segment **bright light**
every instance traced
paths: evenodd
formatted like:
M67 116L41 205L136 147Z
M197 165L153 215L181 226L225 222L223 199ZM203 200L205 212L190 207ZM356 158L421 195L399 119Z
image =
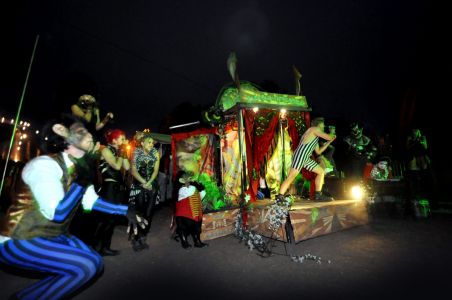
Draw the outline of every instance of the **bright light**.
M27 127L23 127L22 130L24 131L26 128Z
M351 190L352 197L357 200L361 200L363 198L364 194L364 192L361 186L353 186Z
M39 130L35 130L37 131L34 133L39 134Z
M280 110L281 114L286 114L287 112L287 110L286 109L282 109Z
M23 138L26 139L27 138L27 134L23 134Z
M18 144L21 145L22 145L22 141L19 141Z
M48 139L46 136L45 138L46 142Z
M259 108L257 107L255 107L252 109L254 113L257 113L259 110Z
M130 150L131 148L130 144L129 146L128 144L126 147L127 150Z
M21 149L19 145L17 148L17 150L20 150Z
M2 123L6 120L5 119L3 116L1 119L1 123Z
M14 123L14 119L11 119L10 123L13 124Z

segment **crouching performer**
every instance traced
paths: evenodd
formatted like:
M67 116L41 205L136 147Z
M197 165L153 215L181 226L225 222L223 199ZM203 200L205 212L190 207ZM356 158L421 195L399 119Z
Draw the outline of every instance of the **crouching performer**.
M185 173L180 177L179 182L183 184L178 193L178 199L175 210L176 227L176 231L181 241L181 246L184 248L189 248L191 246L187 239L188 234L193 237L194 246L200 248L208 246L208 244L202 242L200 238L202 222L202 205L201 200L205 195L204 186L193 181L189 174Z
M144 226L144 220L132 211L128 211L127 206L111 204L98 197L92 184L96 173L95 160L95 147L92 136L81 123L69 116L63 116L58 120L51 122L45 126L42 135L48 137L41 147L47 154L34 158L26 164L22 172L22 181L16 186L11 205L2 223L0 234L0 262L15 267L45 273L47 277L18 292L13 298L26 299L52 299L67 298L78 292L103 269L102 257L79 239L68 232L69 225L80 204L86 209L127 216L130 222L136 226Z

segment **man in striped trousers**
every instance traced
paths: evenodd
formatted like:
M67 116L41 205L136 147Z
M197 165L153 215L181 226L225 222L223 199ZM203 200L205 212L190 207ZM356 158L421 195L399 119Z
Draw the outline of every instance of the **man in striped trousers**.
M95 149L92 136L78 120L66 115L47 124L42 132L47 138L42 146L43 150L50 154L37 157L28 162L23 169L20 182L15 186L11 206L0 226L0 262L15 267L46 273L47 277L18 292L14 297L21 299L54 299L67 298L80 290L103 269L102 257L79 239L68 232L69 225L79 205L88 210L96 210L128 217L133 226L143 226L143 220L132 211L128 211L127 206L111 204L98 197L92 184L95 174L93 154Z

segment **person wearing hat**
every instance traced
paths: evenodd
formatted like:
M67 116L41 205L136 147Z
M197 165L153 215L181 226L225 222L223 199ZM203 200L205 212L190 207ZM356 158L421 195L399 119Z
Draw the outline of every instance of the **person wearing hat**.
M99 105L94 96L88 94L84 94L79 97L77 102L71 106L71 111L73 115L81 119L84 123L87 128L92 134L94 139L97 141L101 138L101 131L108 122L114 118L114 114L112 112L108 112L104 118L100 121Z
M200 238L202 222L202 200L206 193L203 185L196 182L193 179L188 173L183 173L179 179L179 181L182 185L179 190L175 209L176 231L181 241L181 245L185 250L191 246L186 237L191 234L194 243L194 247L201 248L208 246L208 244L202 242Z
M41 147L46 154L34 158L25 165L12 194L12 202L0 225L0 263L23 270L41 272L42 278L14 295L10 299L69 299L88 286L96 276L100 276L103 268L103 259L99 254L70 232L70 225L80 205L85 210L99 211L115 215L126 216L134 230L138 226L145 226L146 222L136 212L124 205L109 203L95 192L93 183L96 175L96 155L99 145L94 143L92 135L79 120L70 115L63 115L56 119L49 121L42 130L43 141Z

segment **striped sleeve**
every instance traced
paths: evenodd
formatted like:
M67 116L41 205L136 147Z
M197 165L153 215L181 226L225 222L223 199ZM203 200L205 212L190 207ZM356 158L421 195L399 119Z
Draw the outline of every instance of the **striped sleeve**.
M125 215L127 214L128 206L124 205L113 204L108 202L101 198L98 198L94 203L92 209L98 211L110 214L119 215Z

